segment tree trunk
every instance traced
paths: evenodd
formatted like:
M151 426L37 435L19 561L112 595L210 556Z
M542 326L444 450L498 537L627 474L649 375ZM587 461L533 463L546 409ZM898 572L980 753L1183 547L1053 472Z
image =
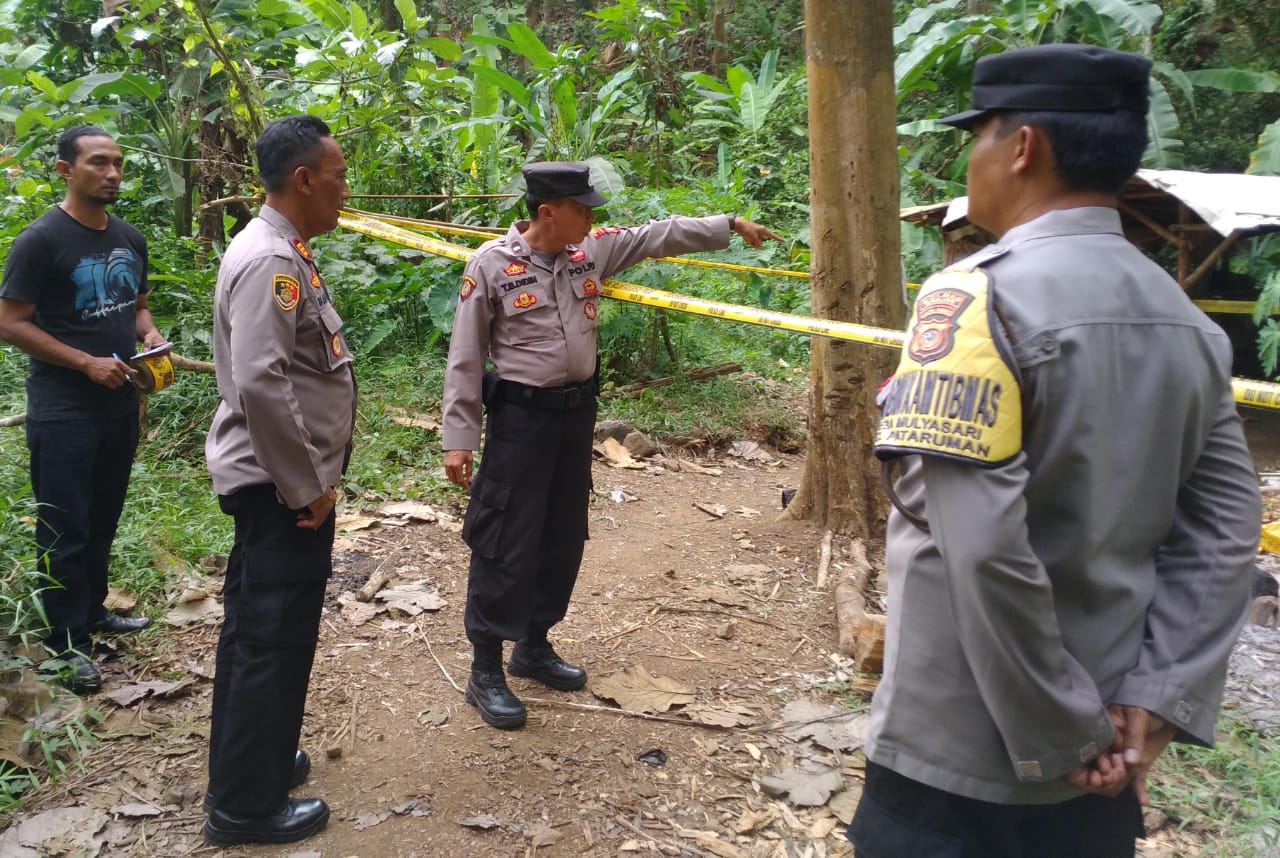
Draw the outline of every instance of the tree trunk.
M898 218L899 194L891 0L806 0L806 46L809 89L809 109L812 251L812 311L815 316L898 329L905 327ZM805 465L798 492L787 510L788 517L814 520L829 529L860 536L880 535L888 506L879 488L878 467L872 451L879 410L874 401L878 385L893 371L897 356L893 351L816 337L811 348L811 413Z
M715 0L714 5L711 41L712 47L712 53L713 73L718 72L728 64L729 59L726 40L726 21L730 5L733 0Z

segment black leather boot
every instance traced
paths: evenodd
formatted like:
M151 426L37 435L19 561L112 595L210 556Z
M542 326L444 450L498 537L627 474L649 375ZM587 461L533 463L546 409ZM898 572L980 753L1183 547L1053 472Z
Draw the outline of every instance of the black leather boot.
M517 642L513 648L508 665L510 675L531 678L555 690L570 691L582 688L587 683L587 672L582 668L565 662L546 639L531 635L529 639Z
M210 812L203 827L203 835L207 843L217 846L227 846L249 843L289 843L309 837L321 830L328 821L330 814L327 804L321 799L294 799L290 798L282 810L267 816L242 817L216 809Z
M490 725L500 729L516 729L524 725L527 719L527 710L518 698L510 691L502 668L501 657L501 644L489 646L475 646L471 674L464 695L466 701L477 708L483 720Z

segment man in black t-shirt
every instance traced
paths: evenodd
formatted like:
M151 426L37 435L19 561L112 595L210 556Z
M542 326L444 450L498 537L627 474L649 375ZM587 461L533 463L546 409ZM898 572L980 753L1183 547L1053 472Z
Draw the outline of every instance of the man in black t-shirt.
M139 231L106 211L118 197L124 161L117 143L102 129L82 124L67 131L58 140L57 170L67 184L65 200L22 230L11 246L0 286L0 338L29 353L27 432L33 490L39 509L35 543L41 571L51 579L41 595L49 628L45 645L69 663L69 686L79 694L99 690L102 680L90 657L91 632L122 633L146 628L150 620L117 616L105 609L110 549L122 509L139 434L138 397L132 368L120 358L132 354L139 339L148 350L166 345L147 307L147 247Z

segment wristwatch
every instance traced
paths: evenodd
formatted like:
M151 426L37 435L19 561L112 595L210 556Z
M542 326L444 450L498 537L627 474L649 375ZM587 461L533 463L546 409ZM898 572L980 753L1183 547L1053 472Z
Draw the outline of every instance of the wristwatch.
M735 230L738 219L738 216L734 215L729 215L729 227L730 231Z

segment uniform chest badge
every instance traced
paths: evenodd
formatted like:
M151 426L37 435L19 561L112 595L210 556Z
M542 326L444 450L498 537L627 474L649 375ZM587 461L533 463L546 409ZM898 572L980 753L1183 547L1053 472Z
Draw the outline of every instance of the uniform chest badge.
M313 267L310 274L310 282L313 287L317 289L322 289L323 283L317 270Z
M290 240L293 247L300 256L309 262L313 260L313 255L305 243L299 237L295 237Z
M918 296L916 304L917 320L913 330L913 335L908 345L908 354L921 365L945 357L954 347L954 334L957 327L957 320L966 307L973 301L973 296L963 291L950 289L940 289Z
M343 342L340 333L334 333L332 336L330 345L332 354L336 357L340 357L343 353Z
M587 257L587 253L585 249L577 249L569 257L569 261L572 263L582 263Z
M594 296L599 294L599 287L596 281L592 279L588 279L583 282L583 290L585 296Z
M272 292L275 302L280 309L287 312L295 309L300 299L300 285L297 280L287 275L278 274L273 277Z
M531 293L527 292L522 292L513 300L513 307L522 310L534 306L537 302L537 297Z
M474 291L477 285L475 279L469 276L463 276L462 283L459 294L460 300L466 300Z
M584 304L584 315L590 320L595 320L597 315L597 305L593 302L588 302Z
M527 266L525 263L513 262L503 269L503 273L508 276L514 277L523 274L527 270Z

